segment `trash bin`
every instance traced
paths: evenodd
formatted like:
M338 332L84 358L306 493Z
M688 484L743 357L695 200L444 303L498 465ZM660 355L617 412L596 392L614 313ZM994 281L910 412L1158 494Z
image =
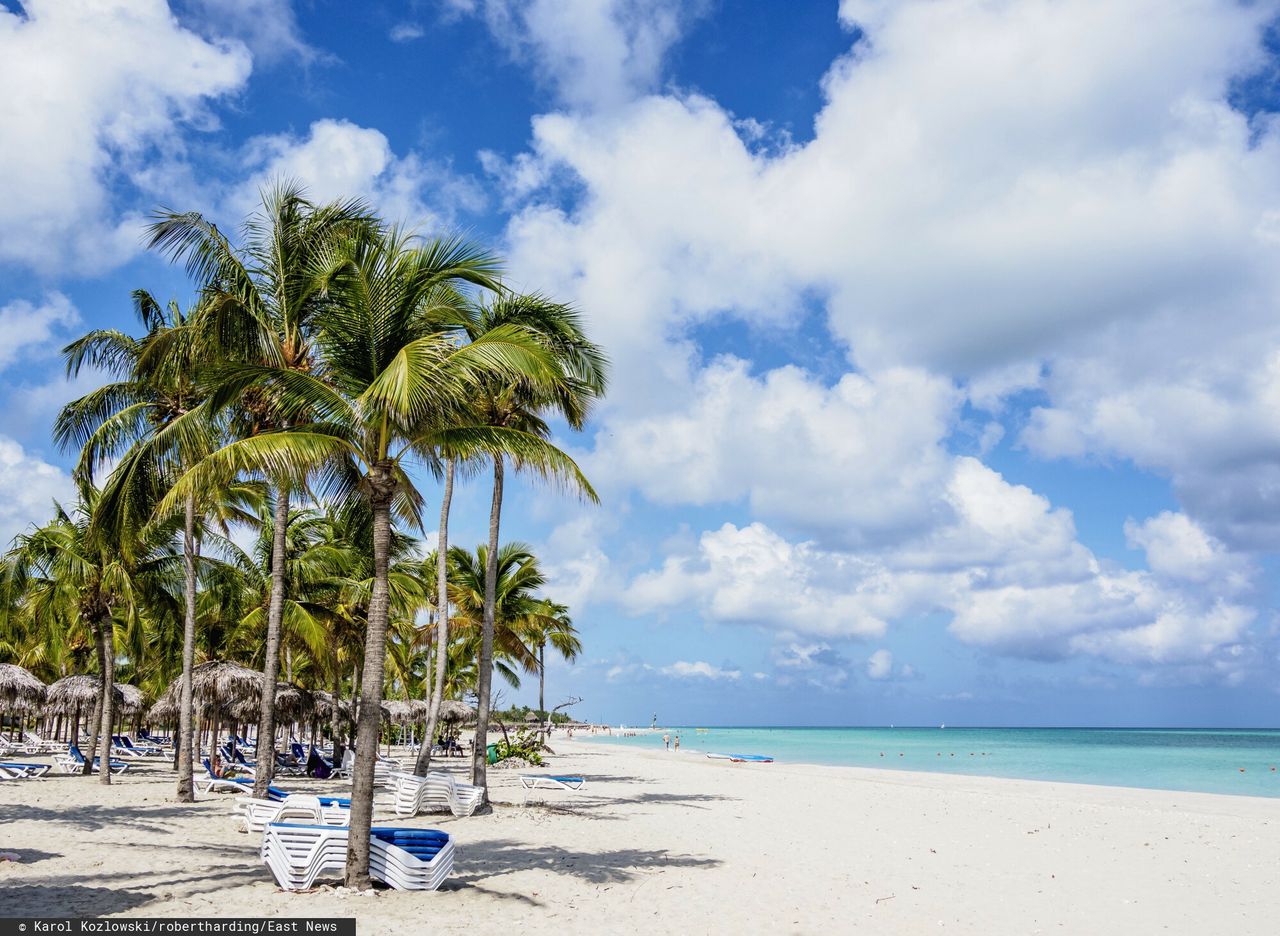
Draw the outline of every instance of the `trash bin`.
M489 744L487 747L487 763L491 765L496 764L498 759L497 754L497 744Z

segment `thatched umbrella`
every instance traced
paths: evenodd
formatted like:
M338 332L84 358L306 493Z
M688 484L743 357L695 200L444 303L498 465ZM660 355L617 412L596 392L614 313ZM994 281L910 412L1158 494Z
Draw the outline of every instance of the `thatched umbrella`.
M286 682L277 682L274 700L277 722L281 724L302 721L316 710L315 700L312 693L302 688ZM247 696L227 706L228 715L241 722L251 722L257 719L260 709L260 700L256 695L252 697Z
M73 675L61 679L50 685L46 691L46 711L52 714L75 714L86 708L91 708L97 703L101 693L102 681L99 675ZM119 684L114 684L113 705L118 706L124 705L124 695Z
M168 697L167 693L151 707L147 714L149 720L167 725L176 722L178 715L178 704Z
M536 712L531 712L526 715L524 719L526 723L537 723L541 721L540 717Z
M145 697L142 691L133 685L116 683L116 688L120 690L122 697L122 701L119 708L119 714L126 716L136 714L142 711L146 703Z
M29 711L39 707L45 701L46 689L43 683L27 670L14 664L0 664L0 707L7 711Z
M10 713L24 713L37 709L44 700L46 691L43 683L27 670L19 666L11 664L0 664L0 710Z
M78 741L78 731L82 713L91 713L98 702L101 694L102 680L99 675L72 675L57 681L47 688L45 714L71 716L69 739L74 743ZM124 696L119 684L113 684L113 706L123 706Z
M443 721L454 722L465 721L476 717L477 713L473 708L458 700L442 700L438 718Z
M212 660L195 666L192 671L192 686L194 714L195 718L213 722L215 741L219 730L218 722L235 720L229 709L241 705L256 706L260 698L261 674L240 664L228 661ZM163 712L172 711L175 717L179 711L182 681L180 675L167 687L158 704L164 704Z
M402 700L382 700L381 707L384 720L403 726L412 723L415 719L413 707L409 702Z

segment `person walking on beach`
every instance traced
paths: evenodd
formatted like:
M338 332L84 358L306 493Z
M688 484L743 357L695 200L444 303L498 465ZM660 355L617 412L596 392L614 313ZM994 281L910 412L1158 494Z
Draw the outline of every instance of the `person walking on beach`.
M674 749L677 754L680 747L680 734L676 732L674 740Z
M670 751L670 734L664 734L662 738L664 745L665 750Z

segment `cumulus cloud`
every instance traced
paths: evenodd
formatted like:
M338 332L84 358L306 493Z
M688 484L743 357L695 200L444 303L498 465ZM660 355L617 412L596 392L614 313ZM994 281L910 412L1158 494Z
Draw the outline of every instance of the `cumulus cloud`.
M250 54L239 42L211 41L180 25L163 0L26 0L20 12L0 9L0 84L14 90L0 106L4 129L0 141L0 262L18 263L46 272L72 264L83 272L101 270L121 262L140 248L140 219L130 213L118 193L120 186L138 185L159 164L183 149L180 131L185 128L207 129L215 125L207 104L241 89L250 72Z
M893 666L893 655L888 649L879 649L870 655L866 662L866 668L867 676L874 680L883 680L888 678L891 674Z
M448 5L457 13L482 16L492 33L517 60L531 63L536 75L570 107L615 107L658 85L664 56L679 38L686 24L701 15L709 5L703 0L691 3L674 0L453 0Z
M1208 667L1224 679L1237 679L1257 659L1244 650L1257 612L1229 596L1248 588L1250 569L1175 518L1163 515L1130 527L1132 539L1145 544L1152 558L1150 571L1124 570L1100 561L1076 539L1072 516L1024 487L1012 485L973 459L957 458L948 491L955 509L949 522L900 544L862 551L826 549L811 541L791 542L759 522L742 528L729 524L701 535L694 551L668 557L660 568L636 576L624 599L637 612L692 606L708 619L819 639L790 641L774 653L779 672L804 672L843 664L828 640L881 637L892 623L933 612L949 616L949 631L960 641L1006 655L1046 660L1082 655L1128 665ZM910 666L894 667L891 652L879 649L867 661L867 675L874 679L916 677Z
M55 292L48 295L39 304L19 299L0 306L0 333L5 337L0 346L0 372L18 360L30 362L32 357L50 353L51 340L56 336L63 336L69 328L79 322L79 316L69 299L60 293Z
M44 461L38 456L27 451L15 441L0 435L0 544L8 544L12 538L36 523L44 522L50 517L53 501L70 502L74 497L74 485L70 477L61 469Z
M762 147L759 126L698 94L654 94L622 81L633 99L602 110L585 105L535 119L528 152L485 163L517 209L507 229L514 277L573 299L592 314L599 338L615 352L616 390L587 461L593 476L664 505L744 505L755 522L722 526L633 580L624 599L636 611L693 606L710 619L794 628L797 634L876 636L905 615L946 612L959 639L1007 653L1190 665L1196 657L1239 673L1254 614L1245 603L1252 567L1234 551L1273 543L1280 526L1280 330L1273 313L1280 291L1280 124L1233 107L1234 84L1268 61L1262 35L1274 6L1225 2L1095 4L1083 0L951 3L842 3L853 47L827 71L812 141ZM1186 517L1130 523L1128 541L1147 553L1148 570L1113 569L1078 541L1071 513L954 451L962 444L984 456L1013 428L1016 443L1039 457L1123 458L1171 478ZM846 354L851 373L822 380L806 370L703 357L697 329L731 323L765 339L790 337L815 300L825 314L828 345ZM1008 407L1025 390L1044 402L1026 419ZM799 601L777 608L763 582L770 578Z
M248 46L256 59L272 65L288 60L305 65L316 61L322 55L304 40L293 7L293 0L180 0L180 7L191 22L204 33L239 40Z
M356 197L366 198L384 217L422 231L451 226L458 212L478 211L485 203L477 184L453 173L446 164L430 160L414 152L397 157L383 132L344 120L324 119L313 122L304 137L286 133L254 137L243 147L242 164L248 177L228 197L223 211L233 217L242 217L260 204L259 190L278 178L301 180L314 201Z
M683 661L676 661L670 665L662 668L661 672L666 675L682 678L702 678L715 681L720 680L737 681L741 676L741 670L734 668L724 668L718 667L704 661L689 662Z

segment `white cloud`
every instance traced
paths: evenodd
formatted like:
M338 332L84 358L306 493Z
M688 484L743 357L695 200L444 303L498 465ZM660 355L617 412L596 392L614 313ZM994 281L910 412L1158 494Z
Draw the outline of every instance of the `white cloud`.
M1234 592L1244 590L1253 571L1241 556L1229 552L1223 544L1184 514L1166 511L1139 524L1131 520L1125 523L1125 534L1130 546L1145 550L1148 566L1154 573L1171 579L1202 583L1213 582Z
M182 4L188 17L206 34L243 41L252 51L255 59L268 63L277 63L291 60L293 64L308 65L321 55L303 39L291 0L185 0Z
M866 670L868 677L874 680L883 680L888 678L891 674L893 666L893 654L886 649L879 649L870 655L866 662Z
M230 194L223 211L233 217L243 217L260 204L259 190L277 178L299 179L315 201L355 197L365 197L388 221L404 223L424 233L452 225L457 212L480 210L485 202L477 184L452 172L447 165L426 159L413 151L402 157L396 156L383 132L344 120L324 119L312 123L305 137L283 134L254 137L244 145L243 164L249 177Z
M454 0L449 4L456 12L481 15L494 35L517 60L530 61L537 76L553 88L561 100L572 107L613 108L657 86L665 54L679 38L686 23L702 14L707 7L705 0L690 3L677 0Z
M409 22L402 22L393 26L389 33L389 38L394 42L402 43L409 42L422 38L425 34L425 30L420 24Z
M744 361L720 358L698 374L685 399L664 407L642 397L651 412L632 415L624 405L607 416L595 450L586 460L589 475L601 484L637 488L653 502L668 504L724 504L746 499L755 515L840 542L863 542L902 536L937 523L937 513L948 508L938 497L950 471L950 460L941 443L961 398L949 383L915 370L895 369L870 377L848 373L830 388L796 367L784 367L753 377ZM838 492L839 496L815 496L815 492Z
M702 534L693 550L669 556L660 568L636 575L622 599L634 612L694 607L705 619L754 626L791 640L774 652L779 673L839 669L844 662L827 640L882 636L892 624L936 611L950 617L949 630L958 640L1002 654L1047 660L1082 654L1124 664L1213 668L1221 679L1235 679L1256 659L1241 650L1256 614L1251 608L1221 596L1248 590L1252 568L1166 515L1129 529L1150 550L1152 571L1129 571L1105 565L1076 540L1072 515L969 458L957 458L947 492L953 511L947 521L904 542L867 549L826 549L811 541L792 543L759 522L740 528L730 524ZM915 677L914 668L894 667L890 651L879 650L867 660L867 674L874 679Z
M65 336L66 330L79 322L79 316L68 298L54 291L37 304L24 300L14 300L0 307L0 335L4 336L0 348L0 372L19 359L30 364L33 355L37 357L48 353L54 336Z
M126 210L116 193L120 185L138 184L157 164L174 158L183 148L179 128L214 126L206 104L242 88L250 69L250 53L239 43L211 42L182 27L162 0L25 0L22 13L0 9L0 84L12 90L0 105L0 165L0 262L21 263L45 272L72 266L90 272L115 265L140 249L141 220Z
M662 668L662 674L683 678L703 678L715 681L720 680L737 681L741 676L741 671L737 669L728 669L715 666L704 661L689 662L683 661L677 661L672 664Z
M23 532L33 524L43 523L52 516L52 505L55 500L69 504L74 498L74 484L65 472L27 451L14 440L0 435L0 544L6 548L14 536Z

